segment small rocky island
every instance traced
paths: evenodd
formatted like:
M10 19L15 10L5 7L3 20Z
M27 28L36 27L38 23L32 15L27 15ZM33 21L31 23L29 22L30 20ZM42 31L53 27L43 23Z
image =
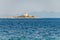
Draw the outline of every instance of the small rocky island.
M35 18L35 16L30 16L27 11L26 13L25 11L24 15L18 16L13 16L13 18Z

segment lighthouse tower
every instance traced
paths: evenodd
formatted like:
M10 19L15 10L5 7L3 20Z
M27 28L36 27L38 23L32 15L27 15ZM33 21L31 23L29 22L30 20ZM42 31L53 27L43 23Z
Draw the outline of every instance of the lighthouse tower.
M28 12L26 12L25 11L24 16L28 16Z

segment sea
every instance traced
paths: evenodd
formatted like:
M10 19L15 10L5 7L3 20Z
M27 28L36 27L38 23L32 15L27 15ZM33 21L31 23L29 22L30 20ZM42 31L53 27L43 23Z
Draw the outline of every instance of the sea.
M60 40L60 18L0 18L0 40Z

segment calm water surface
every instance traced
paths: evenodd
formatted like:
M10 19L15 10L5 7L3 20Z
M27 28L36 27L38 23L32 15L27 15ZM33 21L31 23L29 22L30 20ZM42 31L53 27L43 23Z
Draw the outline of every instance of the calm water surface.
M0 40L60 40L60 18L48 18L38 19L40 18L34 19L2 19L4 18L0 19Z

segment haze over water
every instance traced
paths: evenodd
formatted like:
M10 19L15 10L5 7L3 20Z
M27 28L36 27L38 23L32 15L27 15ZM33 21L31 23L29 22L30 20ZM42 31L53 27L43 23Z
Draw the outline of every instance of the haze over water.
M60 0L0 0L0 16L12 16L21 15L26 11L28 11L29 14L32 15L42 18L48 18L46 17L51 18L60 18Z

